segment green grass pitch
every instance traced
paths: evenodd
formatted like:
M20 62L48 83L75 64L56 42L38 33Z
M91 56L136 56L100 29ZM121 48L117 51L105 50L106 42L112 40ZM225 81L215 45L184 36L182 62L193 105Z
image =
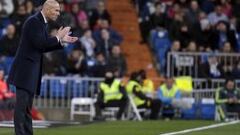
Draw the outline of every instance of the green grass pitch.
M206 126L212 124L216 124L216 122L212 121L205 121L195 120L191 121L181 120L163 121L159 120L161 121L145 121L141 122L133 121L123 121L107 122L95 123L86 125L72 126L62 127L43 129L35 129L34 131L34 135L160 135L161 133L165 133L177 131L204 126ZM201 131L185 134L188 135L240 135L240 124L234 124L236 125L230 125ZM11 128L0 128L0 135L13 135L13 129Z

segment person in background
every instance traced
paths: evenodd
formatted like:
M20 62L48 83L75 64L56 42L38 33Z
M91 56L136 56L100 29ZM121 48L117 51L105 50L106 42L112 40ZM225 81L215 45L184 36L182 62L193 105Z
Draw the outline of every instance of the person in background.
M25 21L29 16L29 13L28 15L27 10L25 4L22 4L17 7L17 11L16 12L12 14L10 18L11 18L11 22L15 25L17 34L19 37L21 34L22 27Z
M173 104L172 103L173 100L175 99L179 99L181 98L181 94L180 91L176 85L175 86L174 79L171 77L167 77L164 83L164 84L161 85L157 93L157 97L162 101L163 113L162 112L163 117L172 118L173 118L174 114L175 114L174 110L175 108Z
M6 82L5 83L4 74L5 76L3 68L0 67L0 113L1 119L6 120L12 120L13 118L13 111L15 103L15 94L9 90L9 89Z
M33 6L33 1L29 0L26 0L25 2L26 10L29 15L31 15L35 13L34 4Z
M95 51L94 51L96 47L96 45L95 41L92 36L92 31L90 29L86 29L83 35L80 39L80 41L85 51L87 58L90 58L95 56Z
M71 74L75 74L80 76L84 76L87 75L88 66L87 65L87 60L86 60L83 52L79 49L73 49L73 51L69 54L67 62L67 73Z
M158 117L161 105L161 101L159 99L155 99L148 97L144 94L142 85L141 84L143 83L143 79L139 72L133 72L131 75L130 79L127 85L126 84L126 89L129 94L133 99L134 102L138 109L139 108L144 108L151 109L151 113L149 118L153 120L159 119L158 118Z
M106 107L118 107L119 109L116 116L116 119L119 120L122 118L123 113L124 113L128 103L128 99L127 94L125 90L124 86L121 85L121 81L117 79L116 80L112 71L107 71L105 74L105 79L104 81L100 83L100 90L98 94L97 101L95 105L96 111L96 120L100 120L103 119L101 111Z
M147 78L147 75L146 70L141 69L140 71L139 69L139 73L143 80L142 89L143 87L143 93L148 97L153 98L155 95L155 90L153 81L151 79Z
M107 9L106 10L105 5L103 1L99 1L98 6L97 4L97 8L92 10L89 16L90 16L90 27L93 28L94 28L94 27L97 23L98 21L102 19L106 19L110 24L111 22L111 16Z
M10 25L7 25L6 31L6 35L4 35L4 36L0 38L0 58L3 63L5 69L4 69L6 74L8 74L9 69L12 63L14 57L17 50L19 39L19 38L16 33L16 29L14 25L12 24L8 24Z
M212 55L208 56L208 58L207 62L205 62L198 67L200 67L199 70L199 77L206 78L220 78L224 76L223 65L223 64L219 62L219 60L215 54L210 54Z
M9 24L6 29L6 36L5 34L2 38L1 36L0 43L0 56L3 55L9 57L14 57L16 52L19 40L18 36L16 34L16 29L14 25L13 24Z
M105 76L105 72L110 68L108 67L106 59L102 53L98 53L96 56L96 58L95 62L93 62L89 60L88 61L88 65L90 69L90 76L95 77L103 77ZM91 65L92 64L94 65Z
M111 52L111 51L114 45L114 41L110 38L110 34L108 30L106 29L102 29L101 32L101 38L98 40L96 40L96 45L97 43L96 48L96 52L100 52L103 53L107 60L110 56Z
M111 55L108 60L108 64L110 68L111 66L111 69L115 69L117 70L120 77L124 76L127 71L127 65L126 60L124 56L121 52L121 50L120 46L115 45L115 46L112 47Z
M9 90L7 83L5 82L4 75L4 71L1 67L0 70L0 100L4 101L7 107L7 109L12 109L14 108L15 98L15 94Z
M227 113L235 113L239 116L237 117L240 118L240 90L236 87L235 80L231 79L226 79L224 87L218 88L216 91L215 97L215 101L217 105L217 110L220 115L221 120L226 120L228 118Z

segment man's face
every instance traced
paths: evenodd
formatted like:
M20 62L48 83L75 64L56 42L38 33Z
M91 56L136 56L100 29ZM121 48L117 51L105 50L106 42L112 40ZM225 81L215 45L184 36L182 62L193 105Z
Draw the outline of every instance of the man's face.
M99 2L98 5L98 9L101 13L102 12L105 10L105 6L103 2Z
M108 40L110 37L109 32L106 30L104 28L101 32L101 35L103 39Z
M231 44L228 42L224 44L223 48L223 52L227 52L225 53L231 52Z
M216 14L219 15L223 14L222 13L222 9L221 6L217 6L215 10L216 10Z
M175 81L171 78L169 78L166 80L166 84L169 89L171 88L174 82Z
M25 15L27 13L26 10L26 9L24 5L23 5L19 6L19 7L17 11L19 15Z
M49 7L46 15L46 18L50 19L48 20L56 21L58 17L60 14L60 6L58 3L51 5L50 9Z
M226 88L229 90L233 90L234 88L234 82L232 81L228 81L226 85Z
M114 55L116 56L120 55L121 51L119 46L114 46L112 49L113 56Z
M7 35L14 35L15 33L15 26L10 24L10 25L7 26Z
M191 4L192 11L193 10L197 10L198 8L198 3L196 1L192 1Z
M172 50L173 51L179 51L181 47L180 42L179 41L175 41L174 43L173 41Z
M208 58L208 61L210 65L212 64L216 64L218 61L216 57L214 56L212 56Z

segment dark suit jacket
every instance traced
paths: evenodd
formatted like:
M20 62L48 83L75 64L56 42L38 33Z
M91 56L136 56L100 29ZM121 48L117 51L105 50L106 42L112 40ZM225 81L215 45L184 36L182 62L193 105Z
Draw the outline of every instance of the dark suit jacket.
M13 84L17 87L24 89L29 92L35 94L39 95L40 91L41 80L42 72L42 65L43 53L58 49L63 48L59 42L58 41L56 37L50 37L47 32L46 25L43 18L42 14L39 12L34 15L29 17L25 22L23 26L22 33L22 34L17 52L13 63L7 80L9 84Z

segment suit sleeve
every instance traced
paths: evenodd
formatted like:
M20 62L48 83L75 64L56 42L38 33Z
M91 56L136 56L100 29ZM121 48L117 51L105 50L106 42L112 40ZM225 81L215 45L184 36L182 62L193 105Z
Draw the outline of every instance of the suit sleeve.
M42 52L47 52L52 51L54 50L64 48L61 45L58 41L56 37L51 37L45 34L46 32L44 27L37 19L33 19L29 22L28 27L29 33L28 32L31 41L34 47L38 49Z

